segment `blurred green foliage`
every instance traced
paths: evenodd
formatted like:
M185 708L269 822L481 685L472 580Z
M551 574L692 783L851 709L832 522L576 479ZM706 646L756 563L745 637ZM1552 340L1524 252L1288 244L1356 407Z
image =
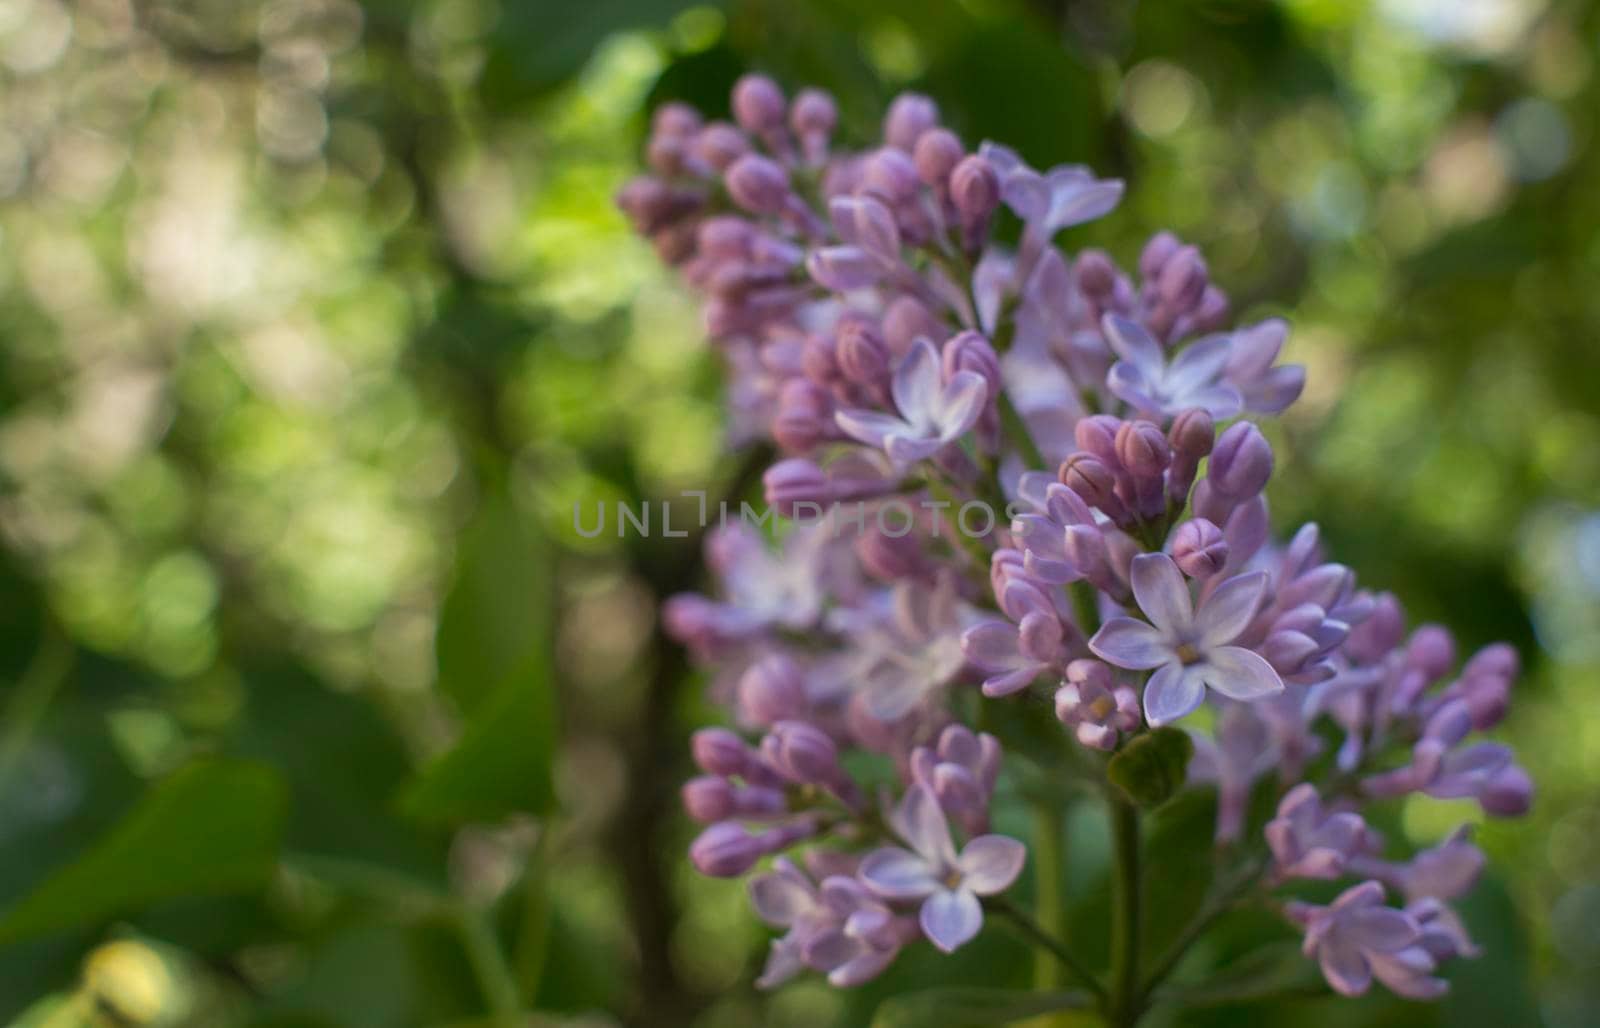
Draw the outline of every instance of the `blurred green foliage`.
M748 490L749 472L723 451L715 365L698 339L692 306L612 210L610 195L632 172L649 105L672 96L725 112L727 86L748 67L835 90L856 143L895 90L928 90L965 138L1009 141L1033 162L1086 161L1131 181L1125 208L1073 237L1131 260L1145 235L1165 226L1200 244L1244 315L1287 312L1311 384L1282 435L1273 510L1283 526L1314 518L1368 584L1398 591L1417 615L1459 626L1465 644L1510 637L1530 665L1509 728L1542 791L1532 821L1481 828L1497 870L1465 912L1488 957L1457 974L1451 1000L1425 1009L1383 998L1194 1010L1182 1024L1590 1025L1600 1014L1600 520L1600 300L1599 13L1579 0L884 1L477 0L0 0L0 810L0 1017L31 1025L489 1025L533 1009L542 1023L703 1026L868 1024L879 999L921 984L998 989L1025 985L1024 947L1000 930L950 959L911 951L885 980L844 995L809 981L763 998L748 986L766 943L736 884L699 879L679 857L689 832L674 805L688 728L710 716L684 660L655 627L656 600L696 584L696 540L581 538L569 528L572 505ZM1104 916L1105 828L1075 813L1066 889L1078 918ZM1198 896L1208 862L1191 860L1150 871L1156 916ZM1180 803L1161 809L1155 827L1187 853L1206 852L1210 818ZM1471 812L1407 807L1385 830L1430 840ZM1200 957L1227 968L1264 921L1239 915ZM885 1008L882 1023L925 1023L926 996Z

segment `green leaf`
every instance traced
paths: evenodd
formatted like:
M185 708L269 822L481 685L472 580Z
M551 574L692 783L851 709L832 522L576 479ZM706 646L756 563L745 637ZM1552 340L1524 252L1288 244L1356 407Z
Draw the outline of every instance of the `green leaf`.
M1185 783L1187 767L1193 753L1193 744L1185 731L1167 726L1135 738L1110 761L1107 771L1109 780L1137 805L1147 808L1158 806L1177 793Z
M894 997L879 1005L872 1021L872 1028L984 1028L1063 1010L1089 1009L1093 1003L1085 993L1075 991L1055 992L1037 992L977 987L935 988Z
M117 826L76 860L54 873L0 919L0 944L93 923L180 896L222 894L247 891L263 884L274 865L286 808L286 789L276 772L264 766L240 762L207 761L186 767L151 789Z
M542 676L516 675L476 713L455 746L430 762L402 794L402 809L408 814L426 822L449 823L496 820L516 811L543 815L553 806L551 763L554 712L548 681Z
M1296 942L1282 942L1263 946L1222 969L1212 978L1195 986L1174 990L1160 997L1160 1001L1173 1001L1188 1009L1228 1005L1299 996L1310 997L1327 994L1328 990L1315 963L1305 957Z

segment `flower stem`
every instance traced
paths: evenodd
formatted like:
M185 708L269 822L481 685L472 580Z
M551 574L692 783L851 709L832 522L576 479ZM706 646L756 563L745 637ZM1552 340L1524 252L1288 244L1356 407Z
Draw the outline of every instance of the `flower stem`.
M1025 420L1010 399L1009 393L1002 391L998 400L998 407L1003 430L1007 438L1017 449L1027 469L1054 472L1054 468L1048 465L1031 434Z
M1113 796L1110 801L1114 857L1114 909L1112 925L1112 979L1108 1015L1109 1023L1117 1028L1135 1025L1141 1013L1142 999L1139 987L1138 961L1142 920L1141 897L1140 825L1137 807L1126 800Z
M1038 922L1049 930L1054 938L1065 944L1067 937L1067 912L1062 887L1066 855L1064 810L1058 802L1047 800L1034 804L1035 827L1033 857L1035 872L1035 915ZM1061 963L1043 949L1035 954L1035 986L1042 990L1059 989L1066 984Z
M1258 881L1262 868L1259 862L1252 862L1244 866L1234 878L1216 888L1196 916L1183 930L1157 962L1145 981L1144 992L1148 995L1161 985L1176 968L1190 948L1219 917L1233 909L1238 900Z
M1009 919L1029 942L1049 952L1085 987L1104 1005L1109 999L1106 989L1094 974L1072 954L1065 944L1043 928L1026 912L1000 897L992 897L984 901L990 910Z

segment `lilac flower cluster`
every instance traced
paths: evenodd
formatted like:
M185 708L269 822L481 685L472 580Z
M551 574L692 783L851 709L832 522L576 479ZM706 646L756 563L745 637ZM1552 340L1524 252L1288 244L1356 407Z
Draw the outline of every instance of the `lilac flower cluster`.
M1250 888L1282 909L1336 991L1356 995L1375 979L1409 998L1439 995L1442 964L1477 952L1449 904L1471 887L1485 860L1465 831L1408 859L1393 859L1363 813L1369 803L1410 795L1474 799L1492 817L1524 813L1532 785L1505 746L1475 737L1504 718L1518 660L1503 644L1482 649L1458 670L1452 637L1434 625L1408 631L1398 600L1360 588L1349 568L1325 559L1315 525L1273 543L1264 491L1274 471L1274 449L1249 416L1279 414L1300 396L1304 369L1277 363L1289 329L1279 318L1230 328L1229 303L1196 248L1163 231L1145 245L1131 274L1099 250L1062 251L1056 236L1115 207L1123 187L1074 165L1039 171L996 143L968 150L928 98L905 93L889 107L878 146L837 149L835 103L814 89L788 100L772 80L748 75L732 91L733 124L669 103L656 110L647 153L652 172L626 185L618 202L637 228L704 298L705 329L726 362L735 436L770 441L782 454L764 476L768 504L788 516L805 507L824 514L787 525L775 542L742 523L714 531L708 547L713 593L672 597L665 624L712 673L712 690L738 726L698 731L693 755L703 774L683 787L687 812L706 826L689 853L704 874L749 878L756 913L782 931L760 983L771 986L808 967L842 986L869 980L920 939L949 952L974 937L1026 863L1022 843L990 832L991 806L1024 756L972 726L982 704L1050 710L1087 759L1035 770L1062 776L1101 766L1157 728L1182 722L1194 748L1187 785L1216 788L1218 845L1260 859ZM853 535L840 531L839 505L908 498L923 500L914 532L895 534L858 517ZM1355 880L1329 907L1276 898L1300 879ZM967 534L939 512L970 503L1014 513L995 530ZM1264 833L1246 839L1248 798L1270 778L1282 799ZM993 230L1008 220L1018 228L1009 247Z

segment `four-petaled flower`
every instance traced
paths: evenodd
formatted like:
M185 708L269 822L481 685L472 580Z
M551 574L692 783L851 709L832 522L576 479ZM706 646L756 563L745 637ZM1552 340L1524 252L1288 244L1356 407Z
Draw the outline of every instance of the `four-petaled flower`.
M969 431L978 420L988 395L988 382L974 371L960 371L941 384L940 359L931 341L919 338L896 368L890 388L899 416L860 408L837 411L834 418L841 429L856 440L883 448L895 460L909 463L931 457Z
M1435 999L1449 989L1447 982L1432 975L1438 963L1425 942L1423 929L1414 915L1384 905L1384 889L1377 881L1366 881L1343 892L1326 908L1292 901L1286 908L1289 916L1306 927L1302 952L1317 959L1329 985L1345 996L1360 996L1368 990L1374 976L1397 994L1414 999Z
M1243 403L1240 391L1222 378L1230 357L1230 340L1224 336L1207 336L1188 345L1168 364L1160 344L1138 322L1110 313L1104 317L1102 327L1108 343L1120 359L1110 369L1107 379L1108 390L1139 411L1172 418L1187 408L1202 408L1218 421L1238 414Z
M1111 617L1088 643L1091 650L1102 659L1126 669L1155 669L1145 686L1143 699L1146 719L1154 727L1185 717L1201 704L1208 686L1226 697L1250 701L1284 690L1277 673L1262 656L1244 647L1229 645L1247 628L1260 603L1268 578L1260 571L1231 578L1212 591L1195 611L1186 579L1170 556L1155 552L1134 557L1130 577L1134 595L1149 624L1129 617Z
M869 853L861 863L860 878L883 899L903 901L922 900L918 918L924 934L938 948L949 953L974 937L981 928L983 916L979 897L1000 893L1016 879L1025 861L1026 847L1012 838L987 834L971 839L958 855L947 823L936 799L924 787L910 786L892 817L892 827L911 849L888 847Z

